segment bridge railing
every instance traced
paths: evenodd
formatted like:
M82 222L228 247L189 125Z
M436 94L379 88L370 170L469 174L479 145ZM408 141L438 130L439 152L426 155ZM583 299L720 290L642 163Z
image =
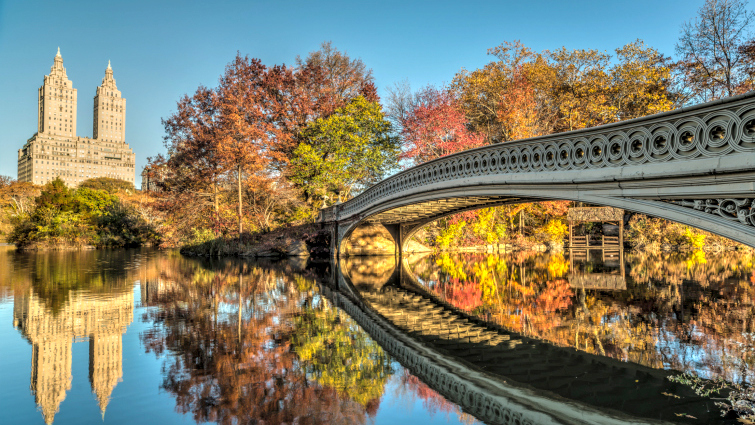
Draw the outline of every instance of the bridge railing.
M408 190L430 184L468 177L477 177L494 174L536 173L554 171L572 171L680 161L723 156L731 154L755 152L755 91L746 94L651 116L591 128L476 148L451 155L408 169L388 178L366 190L361 194L339 206L335 212L337 219L353 215L378 202L395 197Z

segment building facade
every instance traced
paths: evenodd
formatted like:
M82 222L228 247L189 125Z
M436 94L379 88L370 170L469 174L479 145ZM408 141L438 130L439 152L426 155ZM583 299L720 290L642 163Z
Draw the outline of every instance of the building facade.
M157 192L161 191L160 184L164 179L165 170L163 166L159 167L156 167L152 165L148 165L142 170L141 175L141 190L145 192Z
M126 101L117 88L112 69L109 62L101 85L97 89L94 99L93 138L78 137L76 131L77 107L77 91L67 77L59 48L50 73L44 77L44 81L38 92L38 130L18 151L18 180L38 184L44 184L58 177L71 188L90 178L107 177L135 183L135 155L125 140Z

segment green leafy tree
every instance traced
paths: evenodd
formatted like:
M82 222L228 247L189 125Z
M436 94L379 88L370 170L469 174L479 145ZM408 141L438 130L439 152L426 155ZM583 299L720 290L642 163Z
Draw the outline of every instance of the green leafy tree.
M339 197L349 198L354 190L374 183L380 180L386 172L397 165L399 150L398 138L391 136L391 125L377 102L369 102L363 96L359 96L327 118L321 118L309 124L303 132L303 140L293 153L290 170L290 180L304 191L307 200L312 202Z
M118 202L118 198L114 195L104 190L91 189L86 187L77 189L75 193L75 200L77 204L77 211L91 217L92 216L99 216L107 214L109 207Z
M39 197L35 199L37 213L41 213L45 210L51 209L56 211L65 212L69 212L75 210L77 206L72 192L59 177L46 184Z

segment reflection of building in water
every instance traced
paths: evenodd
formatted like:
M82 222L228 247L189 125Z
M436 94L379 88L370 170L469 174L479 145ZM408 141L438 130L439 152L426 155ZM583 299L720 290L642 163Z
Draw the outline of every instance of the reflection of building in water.
M160 278L157 279L145 280L140 281L140 301L142 307L155 306L165 301L164 299L176 286L175 282L171 281L167 281Z
M51 424L60 404L66 398L66 391L71 388L71 343L89 339L89 380L103 415L113 390L122 376L122 334L133 319L133 295L129 292L96 295L86 292L71 292L69 300L56 315L46 309L43 301L31 289L27 294L16 297L14 301L14 324L28 340L32 346L31 389L47 424Z

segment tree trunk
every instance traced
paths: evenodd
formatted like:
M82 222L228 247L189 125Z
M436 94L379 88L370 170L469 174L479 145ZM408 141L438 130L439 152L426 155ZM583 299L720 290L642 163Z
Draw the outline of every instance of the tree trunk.
M520 210L519 215L519 234L522 235L523 233L523 221L522 223L523 217L523 210Z
M217 183L213 183L213 192L214 190L213 197L215 216L216 220L217 220L219 213L219 205L218 196Z
M239 236L240 238L243 231L242 216L242 194L241 189L242 169L240 163L238 166L238 176L237 180L238 184L237 183L238 193L238 204Z

